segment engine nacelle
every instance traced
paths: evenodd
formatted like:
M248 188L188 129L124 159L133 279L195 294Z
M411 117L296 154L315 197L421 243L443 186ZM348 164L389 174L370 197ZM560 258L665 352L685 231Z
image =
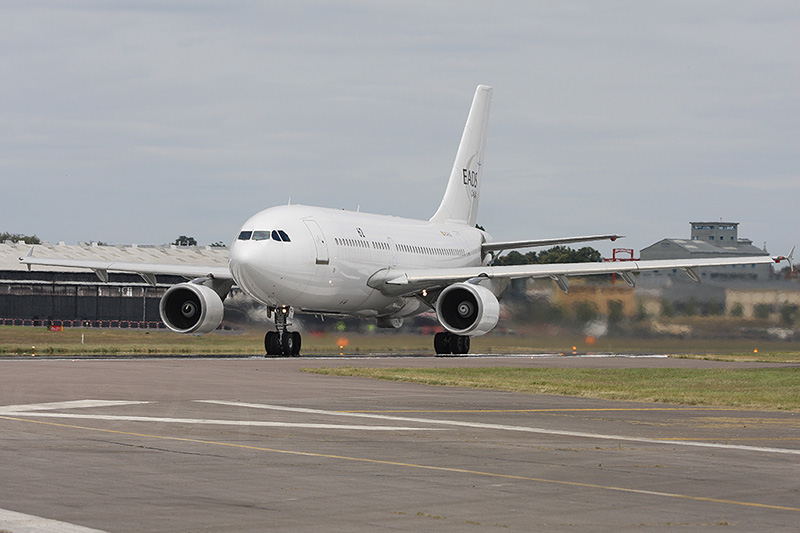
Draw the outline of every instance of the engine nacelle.
M456 283L445 288L438 297L436 304L436 311L439 322L450 332L459 335L479 336L486 333L495 327L499 318L499 302L493 293L488 289L479 285L464 283Z
M159 308L161 318L168 328L179 333L201 335L213 331L221 324L224 312L223 301L216 291L206 286L194 283L182 283L170 287L161 299Z

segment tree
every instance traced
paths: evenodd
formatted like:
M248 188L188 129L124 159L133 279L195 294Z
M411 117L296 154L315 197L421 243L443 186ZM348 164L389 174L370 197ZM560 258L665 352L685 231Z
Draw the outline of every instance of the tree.
M179 246L197 246L197 241L193 237L189 237L184 235L181 235L175 240L173 244Z
M754 314L755 318L760 319L768 319L773 311L773 306L769 304L763 303L758 304L754 305Z
M797 304L784 303L781 307L779 311L780 315L780 323L785 326L789 327L793 326L797 319L799 308Z
M623 302L619 300L611 300L607 302L608 312L608 323L609 329L615 332L619 332L621 330L621 326L625 318Z
M217 241L217 242L212 243L208 246L213 247L217 247L221 248L226 247L226 245L225 243L221 241Z
M602 261L602 254L598 251L590 247L583 247L577 250L574 250L566 246L556 246L538 253L533 251L529 252L524 255L516 251L512 251L505 255L497 258L492 265L500 266L532 264L573 263L594 262L598 262Z
M593 302L586 300L574 302L573 307L577 319L579 323L584 324L597 319L599 316L599 310L597 305Z
M496 266L505 266L529 264L533 264L537 263L537 256L536 252L529 252L523 255L517 251L512 251L505 255L498 257L492 264Z
M25 244L40 244L41 240L36 235L30 236L19 234L14 234L6 232L2 232L0 235L0 242L6 241L7 242L17 243L21 241Z

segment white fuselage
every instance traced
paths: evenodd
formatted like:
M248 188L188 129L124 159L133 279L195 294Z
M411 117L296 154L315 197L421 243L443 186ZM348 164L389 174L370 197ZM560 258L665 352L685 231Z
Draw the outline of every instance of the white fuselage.
M368 281L376 272L387 269L432 268L477 266L481 264L481 245L488 237L484 232L463 223L442 223L299 205L286 205L261 211L246 221L230 250L229 266L237 285L261 303L271 307L290 306L302 312L352 315L366 317L408 317L429 309L416 298L389 296L369 287Z

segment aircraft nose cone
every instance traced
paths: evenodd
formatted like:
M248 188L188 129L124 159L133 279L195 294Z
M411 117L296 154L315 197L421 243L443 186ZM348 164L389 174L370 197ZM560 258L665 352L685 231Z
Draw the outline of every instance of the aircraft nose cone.
M237 242L233 244L229 253L229 266L235 281L238 286L250 294L255 295L254 291L259 285L258 280L264 278L264 274L258 266L258 254L256 249L250 243L244 242Z

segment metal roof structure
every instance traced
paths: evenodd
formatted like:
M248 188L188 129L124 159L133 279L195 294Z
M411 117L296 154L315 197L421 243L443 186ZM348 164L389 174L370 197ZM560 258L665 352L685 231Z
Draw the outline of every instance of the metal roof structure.
M754 246L750 240L741 239L734 243L712 244L708 241L670 238L665 238L641 250L642 259L654 259L682 257L702 257L747 256L751 255L756 256L769 255L765 251ZM675 250L679 250L686 255L675 255ZM662 255L661 250L668 255Z

